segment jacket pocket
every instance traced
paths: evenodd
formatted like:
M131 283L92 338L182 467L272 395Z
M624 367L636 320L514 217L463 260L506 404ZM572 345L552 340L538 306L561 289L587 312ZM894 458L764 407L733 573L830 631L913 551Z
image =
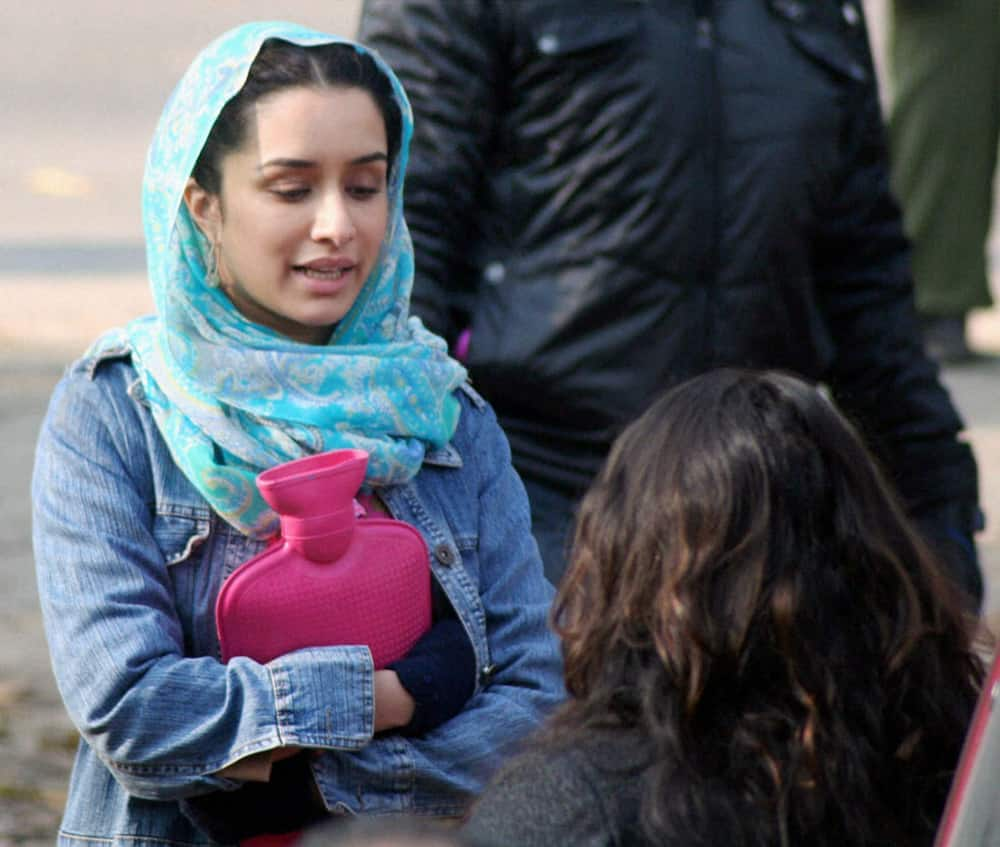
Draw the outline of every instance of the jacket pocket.
M163 558L173 600L173 608L181 627L184 654L188 656L211 655L219 659L218 641L215 629L214 604L219 576L211 566L212 560L206 550L211 528L210 510L185 505L160 503L154 517L152 534Z
M188 507L167 505L158 507L153 524L152 533L168 567L187 561L198 546L208 537L210 529L210 511Z
M788 35L793 44L811 59L835 74L856 83L866 83L869 79L869 72L865 65L853 57L836 38L828 34L797 29L792 29Z
M839 11L830 12L830 19L816 20L819 9L803 0L771 0L770 7L773 14L787 23L788 38L795 47L810 60L836 76L855 83L867 83L871 76L866 59L867 43L863 36L860 12L854 11L859 16L854 24L847 24L841 20Z

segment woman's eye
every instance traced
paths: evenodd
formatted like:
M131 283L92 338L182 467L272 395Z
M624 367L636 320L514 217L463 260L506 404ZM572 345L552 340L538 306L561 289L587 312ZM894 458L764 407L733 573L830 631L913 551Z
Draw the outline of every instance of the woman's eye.
M374 186L366 185L357 185L353 186L349 186L347 189L350 195L358 199L366 199L379 193L380 189Z
M301 199L308 195L309 189L305 187L296 187L294 188L272 188L271 192L282 199L290 201Z

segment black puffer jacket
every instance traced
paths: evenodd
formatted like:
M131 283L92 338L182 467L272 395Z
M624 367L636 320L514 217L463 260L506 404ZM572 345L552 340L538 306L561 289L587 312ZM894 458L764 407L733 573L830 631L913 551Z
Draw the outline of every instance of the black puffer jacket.
M413 307L429 327L453 340L464 326L472 329L468 361L474 381L498 410L521 473L573 491L590 481L617 432L667 386L718 365L783 368L827 384L839 405L858 422L913 509L936 534L970 542L977 502L976 467L969 448L956 438L963 424L919 345L914 320L908 250L890 191L882 124L863 16L853 0L420 0L366 0L359 38L377 48L401 77L413 103L416 124L406 187L406 210L418 257Z

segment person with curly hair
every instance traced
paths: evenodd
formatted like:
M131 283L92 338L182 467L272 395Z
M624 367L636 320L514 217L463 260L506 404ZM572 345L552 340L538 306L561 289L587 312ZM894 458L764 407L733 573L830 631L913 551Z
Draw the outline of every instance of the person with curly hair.
M509 762L471 811L465 832L483 844L555 845L931 845L983 675L973 615L940 563L918 535L859 436L821 390L791 375L724 369L699 376L671 390L623 432L582 505L567 573L552 611L562 642L569 698L531 751Z

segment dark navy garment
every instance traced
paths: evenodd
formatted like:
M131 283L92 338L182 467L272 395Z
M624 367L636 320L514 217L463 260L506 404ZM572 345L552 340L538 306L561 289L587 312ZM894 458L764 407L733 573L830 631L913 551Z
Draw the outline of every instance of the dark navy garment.
M860 0L366 0L358 37L385 58L405 85L416 117L404 199L417 260L411 309L434 331L453 341L463 329L471 328L466 364L476 386L496 409L521 476L574 497L591 482L617 433L667 387L720 366L784 369L828 386L837 406L856 422L914 516L949 558L961 583L973 593L982 591L972 540L978 517L977 469L970 448L957 437L964 424L921 346L915 320L908 246L889 183L889 164L875 77Z

